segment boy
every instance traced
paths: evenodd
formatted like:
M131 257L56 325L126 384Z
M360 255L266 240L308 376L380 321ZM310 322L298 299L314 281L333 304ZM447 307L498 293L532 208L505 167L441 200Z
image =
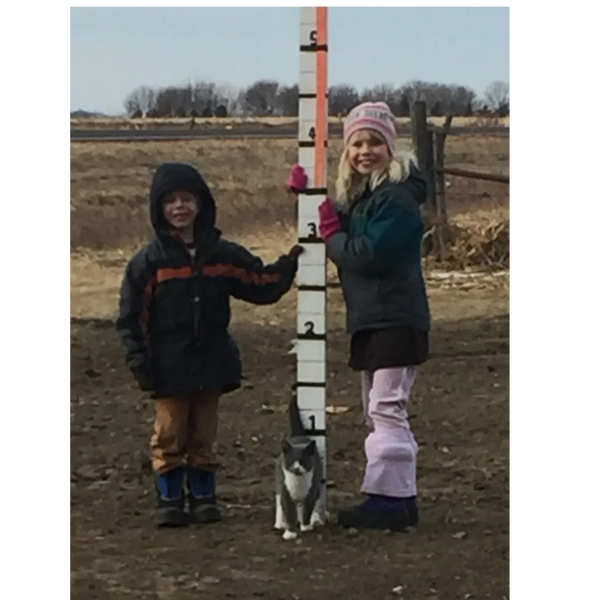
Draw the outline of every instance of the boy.
M215 227L216 211L214 198L202 176L189 164L165 163L155 171L150 192L150 217L156 234L153 240L137 253L127 266L121 290L117 329L126 350L127 363L141 390L151 392L156 401L156 417L151 444L152 464L156 474L157 500L155 522L158 527L184 526L188 520L184 510L184 480L187 480L191 520L201 523L217 522L221 519L216 500L215 478L218 462L213 449L217 433L217 409L220 396L240 387L241 363L238 348L228 332L230 317L230 296L256 304L274 304L290 289L297 270L297 261L302 249L297 246L273 264L267 265L242 247L221 238L221 232Z

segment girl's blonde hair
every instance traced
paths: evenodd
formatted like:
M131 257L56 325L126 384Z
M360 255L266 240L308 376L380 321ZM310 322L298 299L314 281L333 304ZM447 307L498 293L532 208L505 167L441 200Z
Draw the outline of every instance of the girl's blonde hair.
M403 181L409 176L411 163L417 166L417 159L413 152L405 150L398 151L392 156L385 167L374 172L367 176L363 176L356 172L350 164L348 158L348 148L346 147L342 153L339 164L336 185L337 202L343 207L347 207L353 200L364 192L367 186L373 191L386 181L399 182ZM384 138L375 131L369 131L371 135L385 142Z

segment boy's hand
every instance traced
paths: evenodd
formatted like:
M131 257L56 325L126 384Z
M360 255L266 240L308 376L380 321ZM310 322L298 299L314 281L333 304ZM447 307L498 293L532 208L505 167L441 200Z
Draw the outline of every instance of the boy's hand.
M302 246L298 245L294 245L288 253L287 256L294 261L297 261L300 255L304 252L304 248Z
M142 371L138 371L133 373L135 379L137 383L140 390L146 392L153 391L154 385L151 377L146 373Z

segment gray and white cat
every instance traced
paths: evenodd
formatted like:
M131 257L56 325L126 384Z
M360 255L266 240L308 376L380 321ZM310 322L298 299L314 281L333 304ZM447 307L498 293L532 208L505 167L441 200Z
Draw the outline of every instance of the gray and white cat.
M276 462L276 506L275 529L284 530L283 539L288 540L297 539L298 530L309 531L325 522L321 492L322 488L323 466L315 441L306 435L298 407L296 394L294 392L289 408L291 436L282 442L282 451Z

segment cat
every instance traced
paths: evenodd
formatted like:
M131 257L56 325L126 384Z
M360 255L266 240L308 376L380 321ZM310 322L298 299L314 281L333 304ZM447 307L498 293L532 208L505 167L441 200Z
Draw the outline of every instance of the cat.
M276 515L274 529L284 530L283 539L291 540L298 538L298 530L309 531L316 526L324 525L325 519L322 509L322 491L323 465L315 441L307 436L300 415L296 394L294 392L289 407L291 434L288 439L283 440L281 453L277 459L275 479L276 487Z

